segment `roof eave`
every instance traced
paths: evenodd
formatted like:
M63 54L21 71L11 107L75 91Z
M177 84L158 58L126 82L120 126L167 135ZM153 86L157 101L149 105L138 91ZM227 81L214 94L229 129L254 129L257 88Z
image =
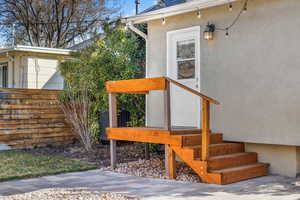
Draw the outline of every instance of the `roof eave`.
M0 53L12 52L13 51L24 52L41 53L47 54L64 55L71 55L69 54L75 50L62 49L52 48L36 47L26 46L18 45L10 48L0 49Z
M221 5L227 4L231 2L237 1L239 0L200 0L196 1L193 1L172 6L153 11L146 13L125 18L121 22L126 23L130 22L134 24L145 23L149 21L163 18L186 13L195 11L203 9Z

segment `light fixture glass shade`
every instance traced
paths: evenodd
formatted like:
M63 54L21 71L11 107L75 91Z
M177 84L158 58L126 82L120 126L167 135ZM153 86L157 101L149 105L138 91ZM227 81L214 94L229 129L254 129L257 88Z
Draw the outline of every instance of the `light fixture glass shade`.
M208 31L204 31L203 36L205 40L213 40L213 32Z
M215 26L214 24L210 24L208 23L204 32L203 31L203 36L205 40L213 40L213 35L215 30Z

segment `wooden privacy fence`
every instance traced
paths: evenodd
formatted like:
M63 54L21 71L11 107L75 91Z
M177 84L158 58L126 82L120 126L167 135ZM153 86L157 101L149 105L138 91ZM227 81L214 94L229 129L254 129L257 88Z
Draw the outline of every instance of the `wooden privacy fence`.
M5 144L13 148L31 148L37 146L43 146L48 144L67 143L73 142L75 138L65 120L65 116L59 105L58 97L59 91L55 90L22 89L0 89L0 144Z

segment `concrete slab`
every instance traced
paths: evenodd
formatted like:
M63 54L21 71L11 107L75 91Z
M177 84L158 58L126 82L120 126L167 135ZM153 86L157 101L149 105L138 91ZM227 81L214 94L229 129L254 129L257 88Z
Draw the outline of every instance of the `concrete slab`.
M267 176L224 186L198 183L197 184L178 181L157 179L137 177L128 175L115 173L110 171L92 170L91 171L70 173L66 174L30 179L5 182L0 183L0 196L4 196L34 191L49 188L85 188L88 190L100 192L113 192L124 193L133 195L137 195L146 200L220 200L226 199L235 200L235 199L252 200L262 199L267 200L300 200L300 180L281 176Z

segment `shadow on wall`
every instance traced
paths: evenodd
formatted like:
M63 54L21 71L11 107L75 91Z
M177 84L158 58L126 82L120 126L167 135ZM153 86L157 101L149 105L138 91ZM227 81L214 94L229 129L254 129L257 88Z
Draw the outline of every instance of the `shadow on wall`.
M60 90L64 89L64 81L62 76L61 76L59 71L56 71L48 80L41 88L42 89L47 89Z

